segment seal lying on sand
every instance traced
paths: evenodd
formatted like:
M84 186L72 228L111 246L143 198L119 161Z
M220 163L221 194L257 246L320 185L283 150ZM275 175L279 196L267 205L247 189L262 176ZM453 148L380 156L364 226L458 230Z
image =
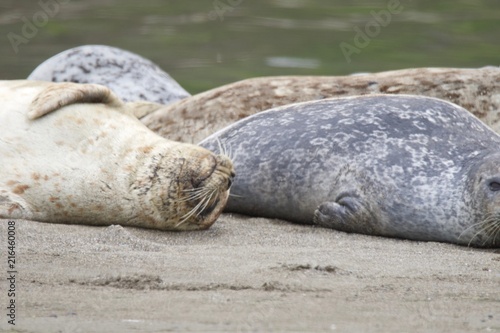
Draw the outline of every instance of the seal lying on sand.
M267 77L250 79L226 85L182 100L164 107L158 106L158 110L142 118L141 121L158 134L169 139L184 142L196 143L219 130L239 120L256 113L275 107L303 101L318 100L330 97L339 97L380 93L420 95L440 98L457 104L471 112L500 134L500 67L485 67L478 69L428 68L408 69L371 74L344 76L311 76Z
M49 222L73 223L99 225L117 224L166 230L187 230L204 229L212 225L222 211L227 199L233 174L232 162L225 156L217 155L197 146L169 141L153 133L137 120L120 100L104 86L28 81L0 81L0 98L2 105L0 112L0 155L2 163L0 170L0 218L18 218Z
M466 110L449 102L427 97L403 95L372 95L307 102L277 108L254 115L238 122L204 140L200 145L216 152L221 146L230 151L237 174L226 210L249 215L276 218L302 223L310 223L343 231L427 241L440 241L482 247L500 247L500 137Z
M124 101L146 101L164 104L168 104L184 98L190 96L180 85L158 66L152 62L136 54L117 48L101 45L86 45L67 50L52 57L41 64L29 75L28 80L34 80L60 82L91 83L100 84L108 87Z

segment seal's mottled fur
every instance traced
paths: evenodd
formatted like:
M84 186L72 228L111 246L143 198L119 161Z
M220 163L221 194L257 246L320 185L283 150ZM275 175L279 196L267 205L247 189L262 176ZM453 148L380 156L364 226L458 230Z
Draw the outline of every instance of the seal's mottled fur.
M48 59L38 66L29 76L29 80L60 82L89 83L100 84L110 88L121 99L128 102L146 101L164 104L168 104L184 98L190 96L177 82L159 67L151 61L131 52L117 48L103 45L84 45L64 51Z
M138 121L129 107L134 104L125 104L104 86L67 83L57 83L30 81L0 81L0 98L2 105L0 112L0 218L20 218L48 222L72 223L102 225L118 224L166 230L186 230L205 229L212 225L222 211L228 196L231 179L234 175L231 162L227 157L213 154L197 146L170 141L155 134Z
M491 66L477 69L443 68L419 68L390 71L370 74L343 76L289 76L253 78L233 83L198 94L165 106L158 106L157 110L142 118L142 122L155 132L169 139L184 142L196 143L223 128L237 121L254 114L271 108L294 103L336 97L373 94L407 94L434 97L449 101L462 106L500 134L500 68Z
M277 108L248 117L214 134L200 144L216 152L222 144L231 153L237 174L226 210L251 215L278 218L301 223L311 223L344 231L428 241L441 241L473 246L500 247L500 137L466 110L451 103L433 98L404 95L372 95L307 102Z

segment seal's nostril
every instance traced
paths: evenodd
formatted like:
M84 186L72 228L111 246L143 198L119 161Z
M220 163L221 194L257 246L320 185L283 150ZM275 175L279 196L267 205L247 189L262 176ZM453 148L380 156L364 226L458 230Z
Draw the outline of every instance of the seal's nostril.
M197 188L201 186L203 186L203 182L210 178L215 171L217 167L217 162L214 156L210 154L211 155L208 155L204 158L203 159L201 163L202 166L199 168L206 170L206 172L202 173L198 173L195 178L192 178L191 181L193 188Z

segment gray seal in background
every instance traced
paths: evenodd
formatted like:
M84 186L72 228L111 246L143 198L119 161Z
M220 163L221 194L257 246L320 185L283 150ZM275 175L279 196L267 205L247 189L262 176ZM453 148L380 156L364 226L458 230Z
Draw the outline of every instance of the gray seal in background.
M67 50L52 57L40 64L29 76L29 80L60 82L91 83L100 84L108 87L121 99L126 102L145 101L163 104L168 104L190 96L175 80L154 63L136 54L118 48L101 45L86 45Z
M314 224L343 231L426 241L439 241L481 247L500 247L500 137L466 110L452 103L433 98L405 95L369 95L299 103L273 109L248 117L208 137L200 145L213 151L224 150L230 152L237 175L233 182L232 193L225 210L248 215L277 218L299 223Z

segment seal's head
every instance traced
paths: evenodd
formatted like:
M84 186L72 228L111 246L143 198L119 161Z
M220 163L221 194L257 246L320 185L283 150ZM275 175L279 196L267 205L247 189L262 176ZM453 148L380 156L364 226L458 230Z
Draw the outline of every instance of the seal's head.
M469 246L486 247L500 247L500 153L495 153L487 156L476 163L476 167L472 171L473 177L471 177L472 183L472 199L474 208L471 221L473 224L465 229L460 236L460 240L466 241Z
M235 174L232 162L229 158L224 155L216 155L201 148L200 151L195 151L189 160L184 161L185 164L180 177L182 185L177 188L182 192L178 194L179 200L178 204L182 215L174 228L181 230L205 229L211 226L222 212L229 196L229 192Z
M203 148L194 145L181 143L175 143L174 147L152 151L147 159L143 169L137 175L132 190L138 195L143 211L141 218L149 220L146 227L168 230L194 230L207 229L212 225L222 212L229 196L229 190L235 175L231 160L224 155L216 155Z

